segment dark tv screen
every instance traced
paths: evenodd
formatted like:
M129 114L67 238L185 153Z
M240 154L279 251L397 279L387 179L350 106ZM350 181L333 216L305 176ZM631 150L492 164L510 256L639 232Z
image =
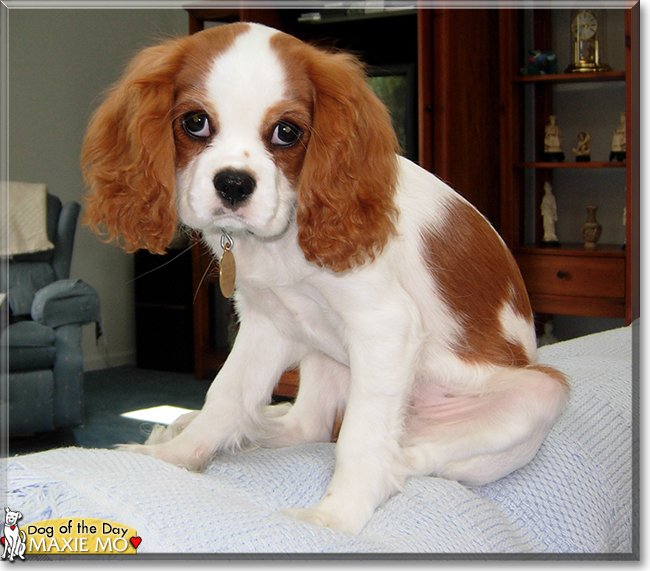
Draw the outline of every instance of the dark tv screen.
M373 91L386 106L390 112L393 123L403 155L416 162L418 157L417 138L416 97L417 97L415 65L411 64L395 65L373 68L369 70L369 83Z

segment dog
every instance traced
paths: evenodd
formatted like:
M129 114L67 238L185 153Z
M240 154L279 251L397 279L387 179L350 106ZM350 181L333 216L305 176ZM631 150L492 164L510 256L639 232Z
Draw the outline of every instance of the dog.
M85 223L109 241L117 241L127 252L142 249L163 254L179 224L199 231L218 259L232 254L236 268L234 303L240 327L231 353L207 393L204 407L143 444L126 447L192 470L201 470L221 451L251 446L280 447L330 441L336 417L343 417L336 445L336 467L324 497L313 507L286 509L288 516L346 532L359 533L381 503L400 490L408 476L431 475L480 486L529 464L566 404L569 390L564 374L538 364L532 312L520 271L502 239L478 211L438 178L399 155L389 113L367 86L362 64L350 54L318 48L279 31L256 24L240 23L225 25L151 47L138 54L90 120L81 154L87 186ZM285 370L298 365L301 380L295 404L270 405L273 389Z
M9 557L9 561L13 562L16 556L23 560L25 559L24 555L26 548L26 535L19 527L18 520L22 518L22 513L17 511L12 511L9 507L5 507L5 516L4 535L3 539L4 549L2 559Z

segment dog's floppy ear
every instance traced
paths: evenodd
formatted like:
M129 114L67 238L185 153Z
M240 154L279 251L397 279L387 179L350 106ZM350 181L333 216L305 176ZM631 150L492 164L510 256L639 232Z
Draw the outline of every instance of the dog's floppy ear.
M103 104L96 110L90 122L82 147L82 165L89 190L84 222L96 232L106 236L106 241L116 241L129 253L143 247L154 253L163 253L173 237L177 223L175 196L175 153L171 114L175 91L175 78L182 60L181 42L176 40L144 50L134 59L121 80L112 88Z
M346 53L331 53L311 47L307 62L308 72L314 88L314 106L312 130L299 181L297 217L299 243L307 259L335 271L344 271L374 258L382 249L395 229L396 208L394 198L396 184L398 144L388 111L368 86L363 68L355 58Z

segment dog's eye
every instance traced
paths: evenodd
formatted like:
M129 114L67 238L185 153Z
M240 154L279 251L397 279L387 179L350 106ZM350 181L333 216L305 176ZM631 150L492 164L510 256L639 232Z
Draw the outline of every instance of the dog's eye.
M288 147L294 145L300 138L302 134L301 129L292 123L284 122L279 122L275 127L271 139L271 144L280 147Z
M192 137L202 139L209 138L211 134L209 118L205 113L200 113L194 112L186 115L182 121L182 126L186 133Z

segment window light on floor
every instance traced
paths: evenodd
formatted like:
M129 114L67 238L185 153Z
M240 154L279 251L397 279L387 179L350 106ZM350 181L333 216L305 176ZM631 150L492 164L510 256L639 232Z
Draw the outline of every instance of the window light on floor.
M121 416L128 418L150 422L167 425L171 424L175 420L180 416L186 413L193 412L189 409L167 405L163 405L154 407L128 412L121 414Z

